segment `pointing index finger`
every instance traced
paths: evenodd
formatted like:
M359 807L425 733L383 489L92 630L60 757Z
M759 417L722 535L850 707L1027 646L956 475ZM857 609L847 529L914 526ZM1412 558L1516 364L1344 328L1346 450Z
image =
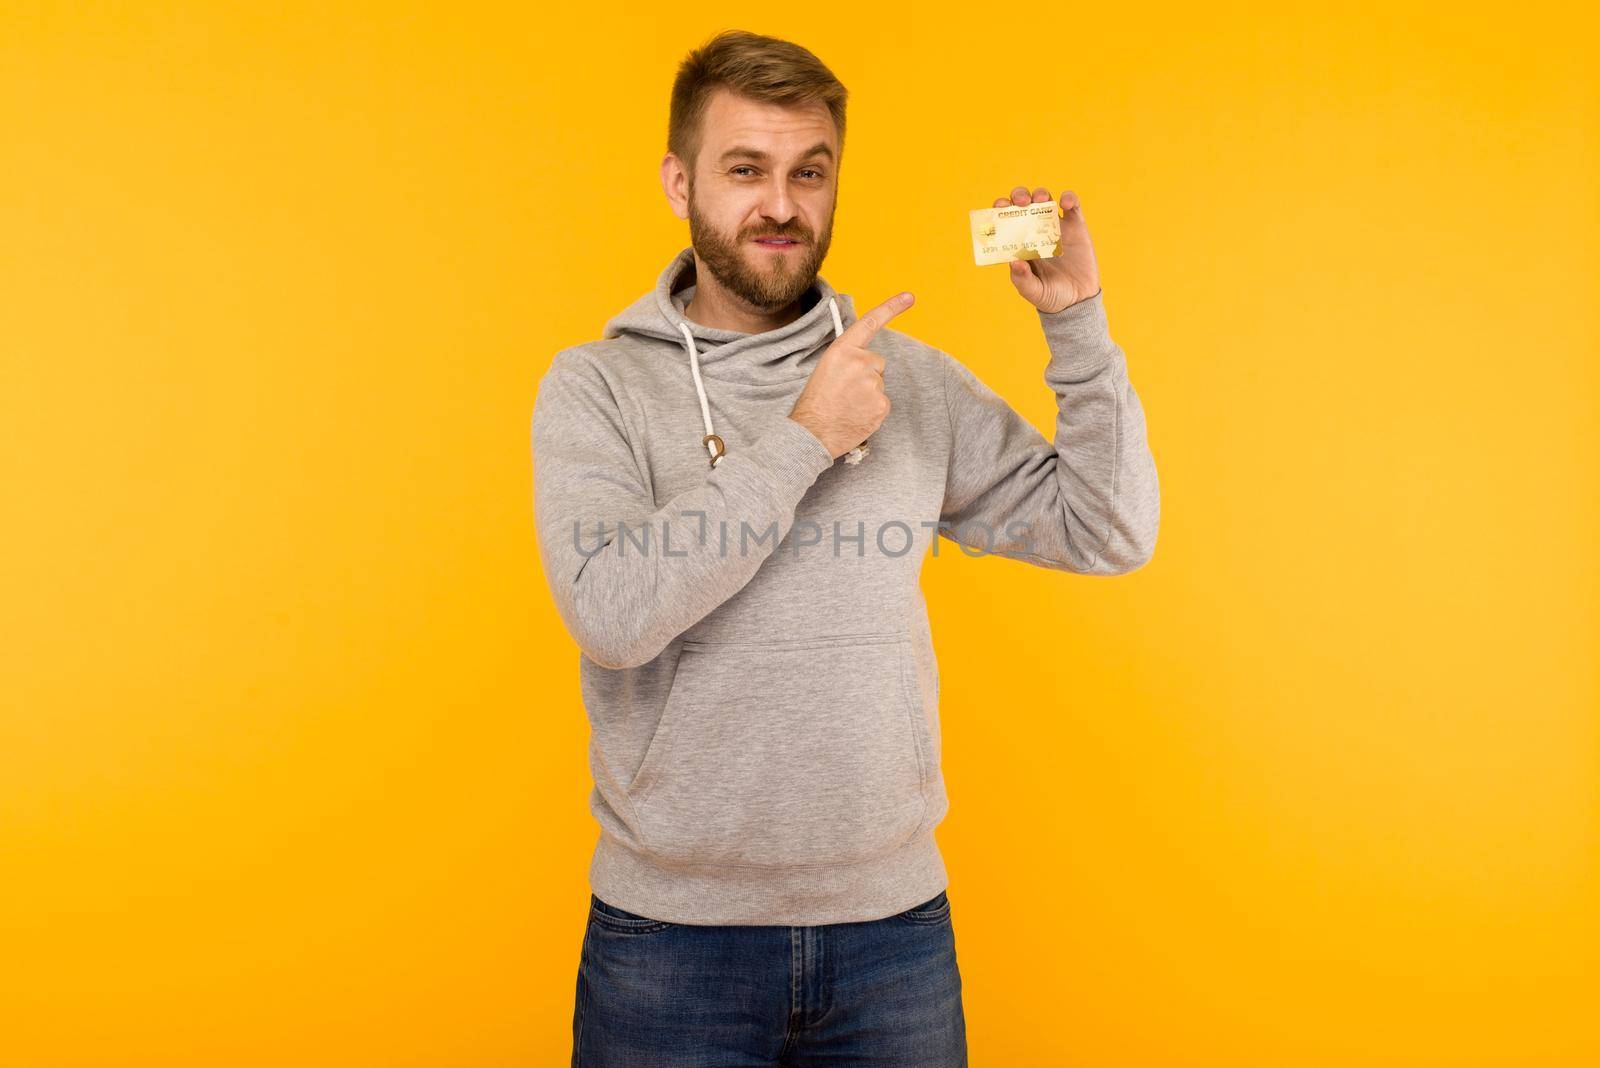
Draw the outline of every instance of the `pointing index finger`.
M862 347L884 326L897 315L909 308L915 300L911 292L903 292L890 298L860 317L845 330L840 339L848 339L851 344Z

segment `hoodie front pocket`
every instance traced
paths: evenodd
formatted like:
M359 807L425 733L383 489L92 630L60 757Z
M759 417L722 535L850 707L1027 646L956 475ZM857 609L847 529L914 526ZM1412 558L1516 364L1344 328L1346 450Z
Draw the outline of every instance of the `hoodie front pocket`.
M909 840L925 816L930 741L915 684L910 640L897 635L861 635L766 643L682 641L676 674L655 735L629 791L645 848L678 862L784 866L849 863L887 852Z

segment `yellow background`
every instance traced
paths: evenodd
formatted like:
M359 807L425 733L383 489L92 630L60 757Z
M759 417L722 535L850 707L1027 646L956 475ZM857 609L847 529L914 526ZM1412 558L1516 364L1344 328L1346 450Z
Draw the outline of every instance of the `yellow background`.
M0 725L0 1062L8 1066L461 1066L566 1063L594 837L576 651L554 612L533 545L528 424L536 384L556 351L592 338L689 240L658 188L669 84L681 53L725 26L788 36L818 52L853 93L834 246L822 273L865 308L905 287L919 299L895 326L956 355L1046 431L1054 414L1036 319L999 268L972 265L966 214L1020 183L1078 192L1098 251L1109 318L1144 403L1164 496L1157 557L1133 576L1095 580L947 550L924 571L941 661L949 816L938 833L947 861L974 1064L1580 1066L1600 1060L1600 808L1597 347L1600 103L1594 28L1569 5L1364 5L1304 16L1269 6L903 7L613 4L535 15L523 4L19 4L0 15L0 430L4 483Z

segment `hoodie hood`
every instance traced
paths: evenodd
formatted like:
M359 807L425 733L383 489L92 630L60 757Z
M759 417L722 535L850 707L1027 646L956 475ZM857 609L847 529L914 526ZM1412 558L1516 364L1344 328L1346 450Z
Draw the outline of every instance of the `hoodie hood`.
M695 293L697 281L693 246L681 250L659 275L654 288L607 321L601 337L609 339L630 335L671 346L662 350L665 356L679 361L698 394L706 432L703 440L714 468L723 456L723 442L714 432L704 380L760 383L809 377L816 357L857 318L851 297L838 293L820 273L800 299L804 312L793 322L769 331L753 334L708 326L689 319L685 312ZM859 462L865 449L852 450L850 462Z
M684 328L694 340L698 362L707 377L754 383L805 377L811 373L811 359L837 336L830 303L837 309L843 328L856 321L852 298L838 293L821 274L801 298L804 314L787 325L755 335L695 323L683 313L696 291L696 268L692 246L679 252L660 274L652 290L644 294L606 323L602 337L609 339L629 334L670 343L687 374L690 356Z

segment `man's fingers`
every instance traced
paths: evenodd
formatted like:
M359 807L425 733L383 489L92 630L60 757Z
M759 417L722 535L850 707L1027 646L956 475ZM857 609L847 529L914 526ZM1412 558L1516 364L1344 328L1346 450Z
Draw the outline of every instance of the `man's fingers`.
M909 308L915 300L911 292L903 292L890 298L859 318L845 330L840 339L859 347L864 347L875 334L895 316Z

